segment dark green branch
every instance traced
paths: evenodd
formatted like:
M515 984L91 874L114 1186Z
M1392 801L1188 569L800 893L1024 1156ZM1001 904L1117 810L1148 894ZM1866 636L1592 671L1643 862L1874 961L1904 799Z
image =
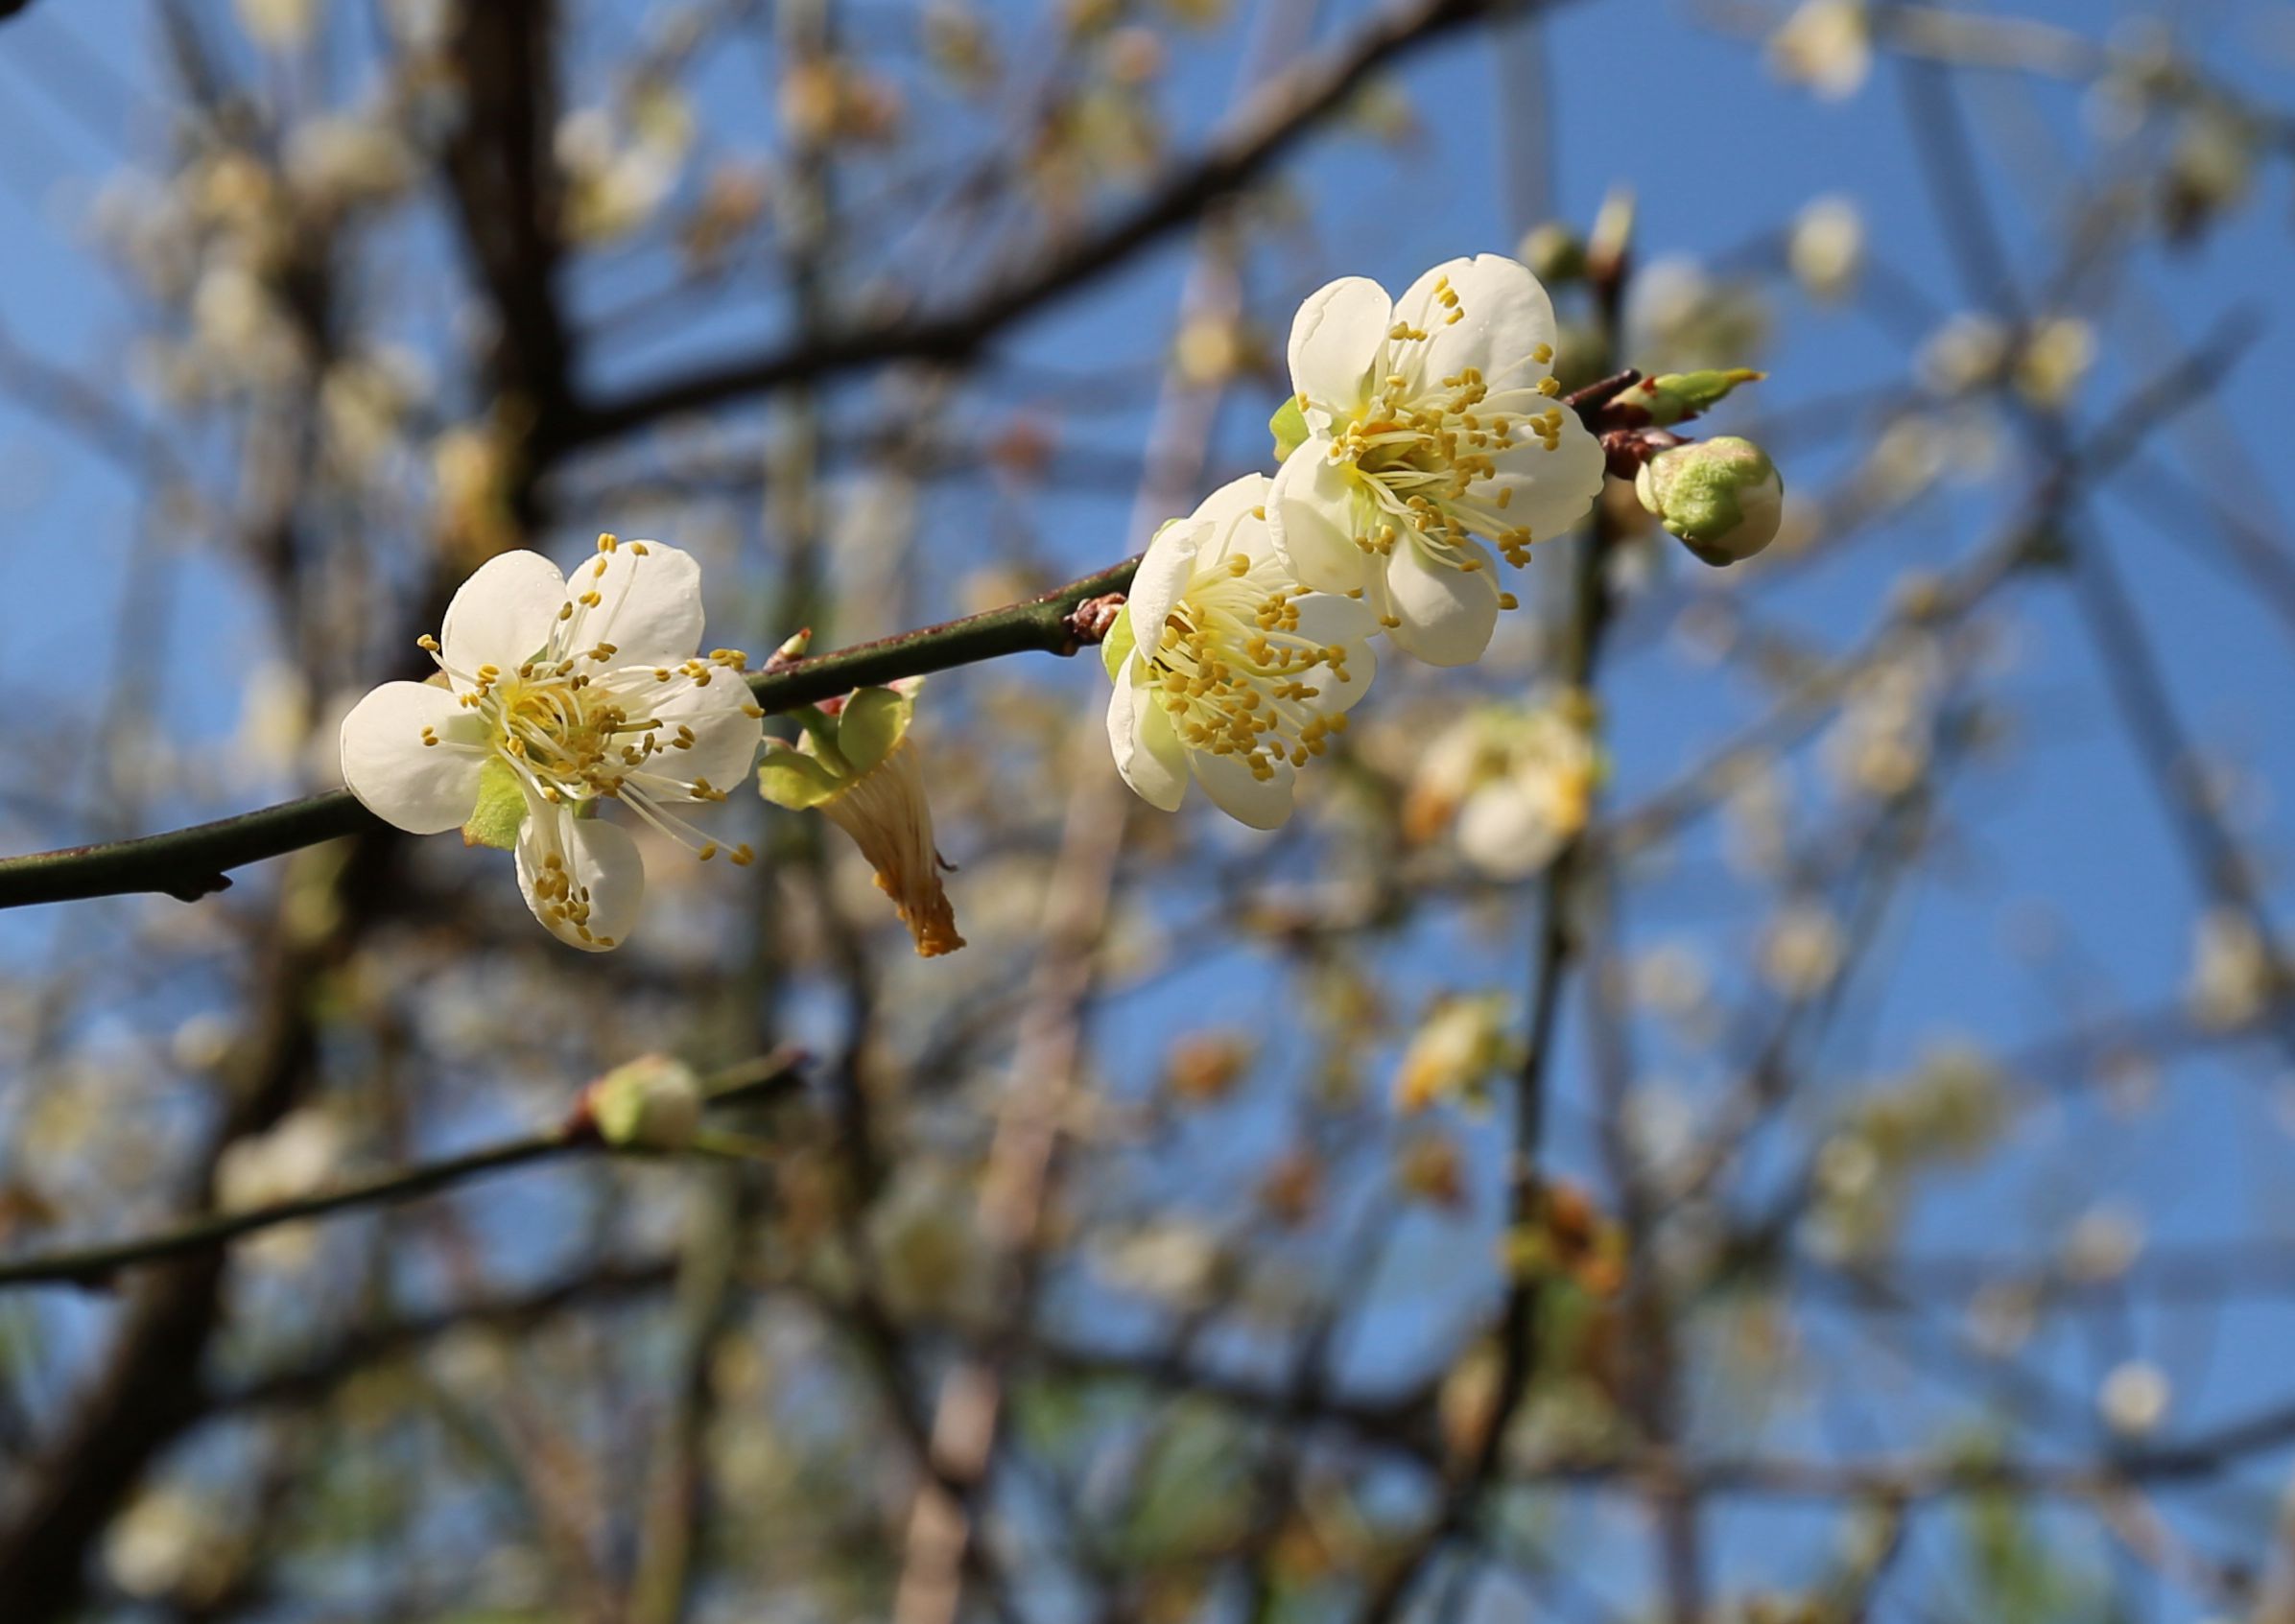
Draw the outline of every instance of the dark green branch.
M338 790L159 835L100 845L74 847L0 860L0 908L153 891L191 902L228 886L228 869L384 825L347 791ZM1030 650L1068 655L1093 638L1071 624L1079 604L1126 588L1138 561L1132 558L1034 600L805 660L749 677L759 702L769 712L784 711L864 687Z

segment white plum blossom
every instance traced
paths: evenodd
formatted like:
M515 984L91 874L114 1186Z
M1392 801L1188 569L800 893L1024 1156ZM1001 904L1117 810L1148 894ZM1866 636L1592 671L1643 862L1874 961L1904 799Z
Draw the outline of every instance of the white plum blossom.
M599 555L568 578L539 553L513 550L491 558L460 588L446 611L441 639L422 638L443 678L386 683L366 696L342 724L342 765L346 786L378 817L412 834L462 829L467 842L514 848L519 884L535 917L559 939L589 952L610 949L625 939L640 906L645 877L638 846L627 829L596 814L610 801L707 860L720 850L674 809L717 801L748 772L762 740L762 715L742 675L746 657L729 648L696 657L703 618L698 563L674 547L601 537ZM751 860L745 844L728 854L737 864Z
M1533 542L1559 533L1583 516L1601 490L1606 463L1598 443L1572 411L1559 404L1553 364L1556 328L1550 297L1526 266L1501 255L1451 260L1427 271L1397 300L1365 277L1341 278L1308 298L1294 320L1288 352L1302 441L1284 459L1268 506L1274 544L1304 586L1367 600L1379 623L1407 652L1439 666L1471 663L1485 651L1500 609L1514 601L1497 583L1490 545L1519 567Z
M1345 725L1345 714L1368 689L1377 665L1366 640L1374 630L1369 607L1344 597L1313 592L1301 584L1273 546L1268 520L1271 481L1250 474L1211 493L1191 517L1166 525L1144 555L1124 608L1110 627L1101 652L1115 685L1107 724L1117 767L1134 790L1159 810L1177 810L1192 775L1218 808L1254 829L1275 829L1292 811L1295 772Z

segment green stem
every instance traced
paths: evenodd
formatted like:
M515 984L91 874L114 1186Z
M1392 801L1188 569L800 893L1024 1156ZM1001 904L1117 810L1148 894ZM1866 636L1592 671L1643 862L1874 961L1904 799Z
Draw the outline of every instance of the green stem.
M115 842L0 859L0 908L148 891L192 901L228 887L227 869L385 826L346 790L337 790L172 832ZM1073 654L1079 643L1068 620L1080 602L1126 588L1138 560L1130 559L1030 600L807 659L747 678L767 712L787 711L854 690L1026 651Z

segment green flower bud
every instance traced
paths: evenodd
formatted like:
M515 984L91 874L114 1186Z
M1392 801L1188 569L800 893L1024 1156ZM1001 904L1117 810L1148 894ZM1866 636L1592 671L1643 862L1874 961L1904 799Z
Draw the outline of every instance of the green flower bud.
M1744 560L1762 552L1777 535L1783 511L1784 482L1770 459L1756 444L1739 437L1725 436L1667 450L1644 465L1637 478L1636 491L1641 504L1705 563L1717 567Z
M698 1078L690 1067L672 1057L656 1054L639 1057L610 1071L592 1084L589 1091L590 1115L605 1143L616 1147L669 1151L681 1150L692 1144L699 1125L703 1101Z

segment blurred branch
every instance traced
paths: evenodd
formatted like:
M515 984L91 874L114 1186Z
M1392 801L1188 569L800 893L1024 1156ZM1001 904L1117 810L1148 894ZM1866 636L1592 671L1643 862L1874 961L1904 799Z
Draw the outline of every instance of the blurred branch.
M1550 8L1555 0L1417 0L1372 22L1341 47L1306 59L1267 83L1193 161L1098 230L1054 249L1028 271L985 290L961 309L848 331L698 371L588 407L571 426L576 443L613 437L671 416L832 374L901 360L958 360L971 355L1022 318L1112 270L1131 263L1142 250L1198 219L1209 207L1254 181L1320 122L1339 111L1364 81L1450 32L1502 12L1518 15Z
M1542 877L1529 992L1529 1023L1523 1061L1514 1081L1511 1136L1506 1169L1507 1209L1502 1242L1534 1235L1547 1214L1548 1198L1543 1161L1550 1078L1564 992L1582 944L1573 913L1582 886L1604 858L1589 819L1559 847ZM1419 1577L1446 1542L1470 1530L1492 1484L1502 1472L1506 1436L1538 1374L1547 1275L1536 1265L1509 1257L1506 1291L1499 1325L1501 1366L1494 1401L1480 1436L1448 1475L1436 1514L1407 1545L1365 1602L1360 1624L1386 1624L1402 1615ZM1577 702L1592 706L1600 653L1617 606L1608 573L1618 528L1608 509L1597 504L1574 553L1554 673ZM1624 291L1623 257L1595 284L1602 350L1611 351L1620 331Z
M600 1134L583 1102L566 1121L545 1130L431 1163L376 1175L316 1194L201 1218L170 1231L107 1244L0 1261L0 1288L49 1283L103 1285L124 1268L215 1251L245 1236L286 1223L402 1202L473 1179L573 1152L613 1149ZM719 1074L704 1085L711 1103L796 1081L796 1059L782 1054Z

